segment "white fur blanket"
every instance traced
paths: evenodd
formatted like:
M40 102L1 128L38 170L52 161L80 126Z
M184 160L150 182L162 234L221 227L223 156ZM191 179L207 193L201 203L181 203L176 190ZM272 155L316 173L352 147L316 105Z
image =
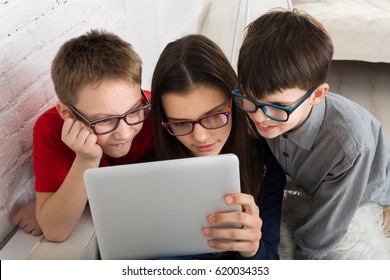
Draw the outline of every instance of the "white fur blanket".
M383 218L382 214L383 212L380 206L374 204L370 204L358 209L352 220L347 233L331 252L327 255L326 259L339 260L365 260L390 259L390 238L388 238L382 223ZM282 210L281 236L281 240L279 248L279 252L281 260L289 260L294 259L295 246L292 232L299 220L306 214L309 209L310 203L310 197L303 195L298 191L292 191L286 190Z

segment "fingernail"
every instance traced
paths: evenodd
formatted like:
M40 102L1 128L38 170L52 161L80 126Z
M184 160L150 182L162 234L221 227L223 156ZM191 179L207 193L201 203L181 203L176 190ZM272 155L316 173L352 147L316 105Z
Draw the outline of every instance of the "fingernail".
M227 196L225 199L225 201L227 204L231 204L233 202L233 198L231 196Z

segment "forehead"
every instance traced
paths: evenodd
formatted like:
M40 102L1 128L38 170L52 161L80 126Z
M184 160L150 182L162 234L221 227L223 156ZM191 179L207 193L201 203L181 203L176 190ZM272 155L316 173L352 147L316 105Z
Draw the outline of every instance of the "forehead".
M75 105L78 109L91 115L99 114L106 115L117 115L122 114L130 109L133 105L137 103L141 97L141 89L139 84L133 84L124 80L117 79L113 80L107 80L97 84L88 84L81 89L78 94L78 100Z
M229 99L229 96L225 93L216 88L208 86L202 85L195 88L188 92L172 92L166 93L161 97L161 101L163 109L165 113L168 118L183 119L195 119L214 110L221 109L225 106Z
M267 95L263 98L260 99L254 98L261 103L275 103L288 104L292 102L294 102L301 97L305 92L305 91L299 88L291 88L287 89L284 89L280 91L274 92Z

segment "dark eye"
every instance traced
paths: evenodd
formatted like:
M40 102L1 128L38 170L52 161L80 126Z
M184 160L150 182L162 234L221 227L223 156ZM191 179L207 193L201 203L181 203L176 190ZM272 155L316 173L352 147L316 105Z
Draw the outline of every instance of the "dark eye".
M174 127L178 127L178 128L187 126L190 124L186 122L177 122L179 123L174 123L169 126Z
M286 108L290 106L286 105L285 105L277 103L272 103L272 105L276 105L277 106Z
M109 123L113 121L113 119L105 119L98 122L104 124L105 123Z
M95 128L97 126L110 126L116 123L117 119L115 118L107 118L109 119L104 119L100 121L95 124Z
M137 108L139 109L136 109L132 111L129 112L128 115L135 115L140 113L140 109L142 108Z

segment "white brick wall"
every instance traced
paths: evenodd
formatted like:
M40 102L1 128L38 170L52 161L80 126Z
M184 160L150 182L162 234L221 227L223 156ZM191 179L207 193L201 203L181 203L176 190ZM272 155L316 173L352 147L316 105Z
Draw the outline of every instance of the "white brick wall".
M70 38L80 35L92 28L104 28L113 32L126 39L127 29L125 0L106 1L102 0L90 0L86 1L76 0L42 0L34 1L12 0L3 0L0 4L0 152L0 242L13 230L9 220L12 214L23 205L34 197L32 161L31 155L32 129L36 119L41 113L57 101L50 76L50 68L51 62L60 45Z

